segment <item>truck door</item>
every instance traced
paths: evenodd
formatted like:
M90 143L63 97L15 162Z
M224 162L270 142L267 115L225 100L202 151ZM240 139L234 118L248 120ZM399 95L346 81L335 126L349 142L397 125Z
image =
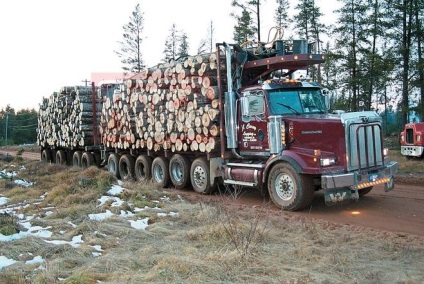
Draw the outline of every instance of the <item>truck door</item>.
M243 92L240 100L239 119L240 117L239 123L238 138L240 151L244 154L259 155L268 155L269 151L269 145L267 131L267 121L265 111L265 101L263 91L255 91Z

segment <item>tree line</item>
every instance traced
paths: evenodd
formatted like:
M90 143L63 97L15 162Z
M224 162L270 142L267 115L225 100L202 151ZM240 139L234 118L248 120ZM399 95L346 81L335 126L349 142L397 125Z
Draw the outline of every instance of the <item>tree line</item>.
M0 145L11 145L32 144L36 142L37 115L37 111L34 109L24 109L17 111L9 105L5 108L0 110Z
M378 112L392 110L399 112L399 128L410 120L411 110L424 119L424 87L423 28L424 0L338 0L340 7L335 13L335 23L325 24L320 6L313 0L297 0L292 8L292 1L278 0L274 16L274 24L279 37L284 39L297 38L305 39L314 46L313 52L327 54L327 62L309 70L310 77L333 91L333 108L347 111L374 110ZM272 4L271 0L232 0L234 11L229 14L235 19L233 38L235 43L260 45L264 42L261 33L261 6ZM138 72L145 67L142 58L142 44L143 14L141 5L137 4L127 24L123 26L124 34L117 53L120 57L125 71ZM173 24L169 31L169 35L164 44L163 61L176 60L187 56L189 48L189 36ZM197 49L198 53L212 51L214 46L214 36L213 22L211 21L204 38ZM290 31L290 35L284 35L284 31ZM295 13L289 14L290 7ZM329 4L322 1L323 5Z

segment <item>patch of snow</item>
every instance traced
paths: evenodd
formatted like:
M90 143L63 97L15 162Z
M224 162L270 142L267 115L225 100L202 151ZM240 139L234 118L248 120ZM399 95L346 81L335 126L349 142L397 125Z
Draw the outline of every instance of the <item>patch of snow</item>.
M14 183L23 187L29 187L33 186L34 183L23 180L18 179L13 181Z
M1 268L6 267L11 265L15 263L16 263L16 261L12 259L10 259L4 256L0 256L0 269L3 269Z
M104 213L93 214L89 214L89 216L90 220L101 221L106 219L114 215L110 210L106 210L106 212Z
M0 206L1 206L7 203L8 202L8 198L4 197L0 197Z
M29 265L33 264L38 263L43 263L44 261L44 259L40 256L36 256L31 260L29 260L24 263Z
M119 185L113 185L111 189L108 190L110 191L106 192L110 195L116 196L122 193L124 189L125 188L123 188Z
M56 245L61 245L68 244L75 248L78 248L82 242L83 244L84 242L82 239L82 235L76 235L78 236L74 236L71 241L57 240L45 240L46 243L50 243Z
M148 222L149 218L145 218L133 221L135 220L129 220L130 224L131 222L131 227L135 228L136 229L140 229L145 230L148 226Z
M124 202L124 201L117 197L105 196L103 196L99 199L97 200L101 203L100 204L96 206L99 207L103 206L106 202L111 201L111 200L114 201L111 205L113 207L117 207L121 206Z
M90 247L94 248L95 250L100 252L103 251L104 251L101 247L101 245L91 245Z

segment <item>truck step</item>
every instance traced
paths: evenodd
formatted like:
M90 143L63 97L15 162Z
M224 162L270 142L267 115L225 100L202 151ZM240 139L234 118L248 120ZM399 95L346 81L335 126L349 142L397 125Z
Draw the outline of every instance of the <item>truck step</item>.
M254 187L257 186L257 183L248 182L233 180L224 180L224 184L230 184L244 186Z
M261 164L245 163L236 163L232 162L234 163L227 163L226 166L231 167L236 167L253 168L264 168L265 166L265 164Z

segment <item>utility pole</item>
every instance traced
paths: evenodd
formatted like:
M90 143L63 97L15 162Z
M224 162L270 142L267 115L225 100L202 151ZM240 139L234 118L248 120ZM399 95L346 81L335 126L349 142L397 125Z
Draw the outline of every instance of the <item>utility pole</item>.
M5 136L5 141L7 147L8 135L8 112L6 112L6 121Z
M81 81L84 82L86 87L87 87L89 82L90 82L90 81L86 79Z

